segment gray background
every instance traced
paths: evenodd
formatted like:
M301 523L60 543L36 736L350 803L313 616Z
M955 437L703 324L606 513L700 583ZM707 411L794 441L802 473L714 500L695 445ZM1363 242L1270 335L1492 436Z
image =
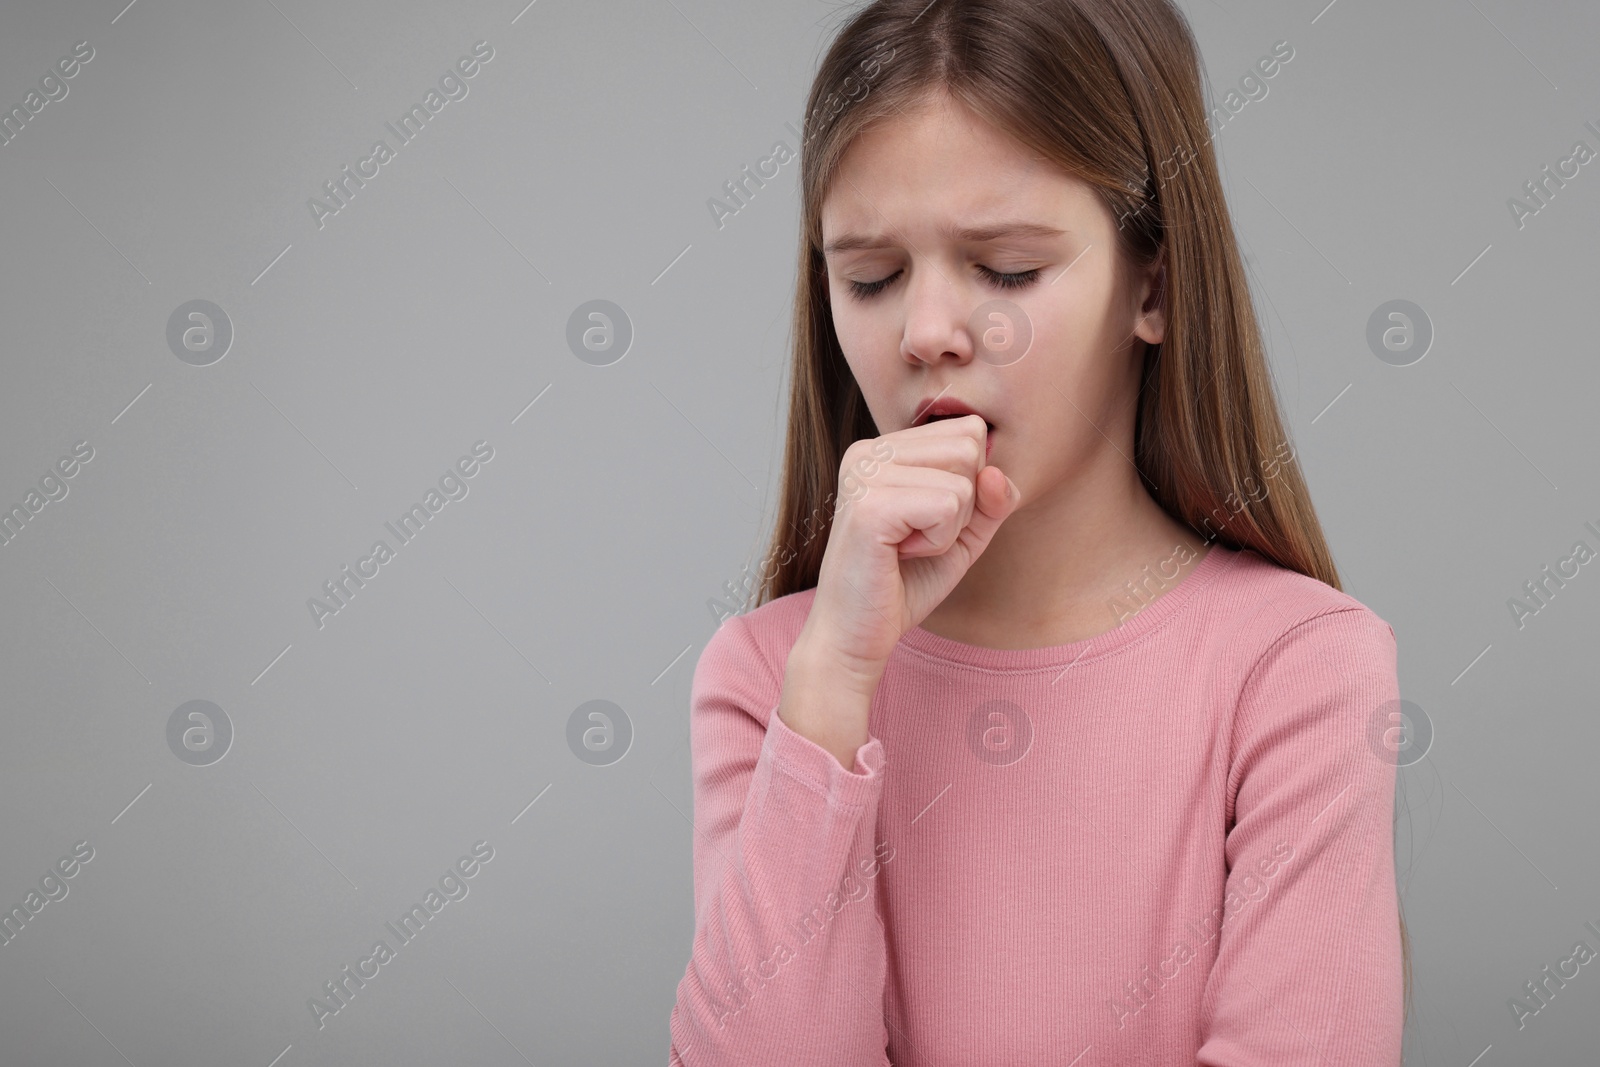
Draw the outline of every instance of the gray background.
M0 648L5 658L0 780L0 904L9 910L81 839L95 855L0 955L0 1059L6 1064L660 1063L692 933L688 685L715 620L706 605L760 553L774 507L797 225L796 162L718 229L706 201L798 127L816 59L847 10L832 3L636 0L429 4L40 0L0 11L0 106L10 109L81 39L95 56L0 154L4 390L0 390L0 503L9 509L80 439L95 456L0 554ZM1600 922L1596 703L1600 562L1591 563L1519 630L1506 602L1600 524L1595 308L1600 162L1590 164L1519 230L1506 201L1600 125L1600 8L1589 2L1187 2L1217 100L1282 38L1296 54L1216 142L1291 430L1348 589L1396 628L1403 696L1425 710L1437 735L1425 758L1401 771L1397 856L1418 974L1408 1063L1593 1064L1600 966L1590 966L1519 1033L1506 1001ZM496 852L453 901L320 1031L306 1004L480 839ZM480 439L495 458L321 630L305 605ZM481 39L495 51L467 87L319 230L307 203ZM225 358L202 368L179 360L165 341L169 315L194 298L219 304L236 332ZM1366 345L1368 316L1392 298L1417 302L1437 332L1425 359L1392 367ZM636 331L625 358L595 367L568 348L568 317L595 298L615 301ZM235 733L221 761L191 767L166 742L173 709L198 698L221 706ZM624 759L594 767L568 747L568 719L595 698L616 702L634 731Z

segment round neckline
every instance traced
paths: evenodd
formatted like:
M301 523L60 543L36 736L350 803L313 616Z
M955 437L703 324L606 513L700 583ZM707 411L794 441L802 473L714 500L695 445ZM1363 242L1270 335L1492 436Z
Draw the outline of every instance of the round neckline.
M1000 649L974 645L941 636L918 625L902 634L900 644L928 657L956 664L991 669L1021 669L1064 666L1087 661L1124 647L1163 623L1220 573L1232 566L1243 553L1214 542L1201 559L1179 582L1124 622L1097 635L1064 644L1025 649Z

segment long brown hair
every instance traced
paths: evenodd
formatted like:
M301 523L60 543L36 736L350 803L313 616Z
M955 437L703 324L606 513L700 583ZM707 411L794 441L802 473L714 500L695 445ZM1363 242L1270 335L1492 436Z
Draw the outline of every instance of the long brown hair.
M854 441L879 435L833 329L821 232L821 205L842 154L865 127L912 109L931 91L945 91L997 128L1092 186L1118 221L1118 255L1144 269L1164 255L1165 341L1145 348L1135 426L1134 463L1153 499L1174 518L1234 549L1247 549L1338 589L1343 588L1280 417L1265 352L1210 141L1197 47L1185 16L1168 0L875 0L848 19L822 59L808 99L800 156L802 214L787 436L776 526L760 570L756 605L816 586L844 451ZM1400 924L1407 1017L1412 993L1409 942L1402 914Z

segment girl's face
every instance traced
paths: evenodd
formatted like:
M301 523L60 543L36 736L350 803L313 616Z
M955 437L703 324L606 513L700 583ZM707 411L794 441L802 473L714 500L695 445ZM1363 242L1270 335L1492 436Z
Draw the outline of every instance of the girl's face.
M833 323L844 354L881 434L913 426L932 398L961 403L991 422L989 462L1003 469L1031 503L1055 487L1082 481L1095 458L1100 471L1131 443L1139 378L1138 341L1160 343L1165 322L1160 306L1144 306L1155 289L1155 268L1136 277L1116 253L1116 219L1085 183L1043 160L942 93L920 107L865 131L847 150L822 205L821 218ZM1031 329L1031 346L1017 359L1021 338Z

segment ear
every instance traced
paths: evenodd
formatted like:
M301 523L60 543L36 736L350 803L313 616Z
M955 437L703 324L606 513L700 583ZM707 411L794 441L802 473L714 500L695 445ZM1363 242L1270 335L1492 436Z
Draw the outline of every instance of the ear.
M1165 250L1141 276L1139 317L1133 333L1150 344L1160 344L1165 335L1167 275L1165 261Z

